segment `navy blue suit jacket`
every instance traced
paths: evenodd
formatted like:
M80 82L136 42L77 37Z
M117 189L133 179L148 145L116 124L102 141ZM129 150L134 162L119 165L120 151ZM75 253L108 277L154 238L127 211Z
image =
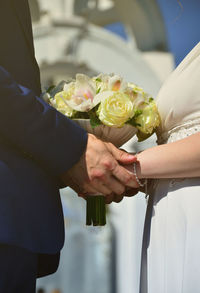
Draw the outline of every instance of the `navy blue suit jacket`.
M35 60L29 11L28 0L1 0L0 5L0 121L0 243L6 243L20 246L38 253L56 254L62 248L64 240L64 228L62 210L59 192L59 175L71 168L79 159L85 149L87 141L87 136L86 132L60 113L40 99L40 82L38 66Z

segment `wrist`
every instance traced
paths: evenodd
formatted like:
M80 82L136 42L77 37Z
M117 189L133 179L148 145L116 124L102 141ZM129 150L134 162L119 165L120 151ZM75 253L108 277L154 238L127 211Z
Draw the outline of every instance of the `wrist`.
M140 187L144 187L146 185L147 181L147 179L145 178L141 178L141 171L139 161L137 161L133 163L133 171L135 178L137 182Z
M141 158L141 152L136 154L136 160L137 158L136 163L136 169L137 175L139 179L143 179L144 177L143 175L142 177L141 166L140 160Z

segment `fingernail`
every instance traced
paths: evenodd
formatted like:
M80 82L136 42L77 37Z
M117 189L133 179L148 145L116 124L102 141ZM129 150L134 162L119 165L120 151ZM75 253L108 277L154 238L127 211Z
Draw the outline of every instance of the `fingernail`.
M137 159L135 155L131 155L129 154L126 156L130 159Z

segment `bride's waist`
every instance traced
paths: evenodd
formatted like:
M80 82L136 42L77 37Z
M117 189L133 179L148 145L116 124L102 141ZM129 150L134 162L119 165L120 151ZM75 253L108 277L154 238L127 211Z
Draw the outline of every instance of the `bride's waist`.
M168 143L176 141L187 137L198 132L200 132L200 118L198 118L196 119L187 121L173 128L168 131L164 131L164 132L160 129L158 129L157 134L157 143L160 144Z

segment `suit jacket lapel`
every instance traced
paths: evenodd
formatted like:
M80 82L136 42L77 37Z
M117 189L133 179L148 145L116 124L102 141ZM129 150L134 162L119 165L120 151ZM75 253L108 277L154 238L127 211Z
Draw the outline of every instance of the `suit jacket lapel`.
M23 32L28 46L31 54L33 54L32 55L34 59L33 35L32 37L32 28L30 20L31 19L30 14L29 6L28 4L28 0L11 0L13 6L13 10L14 8L18 20Z

